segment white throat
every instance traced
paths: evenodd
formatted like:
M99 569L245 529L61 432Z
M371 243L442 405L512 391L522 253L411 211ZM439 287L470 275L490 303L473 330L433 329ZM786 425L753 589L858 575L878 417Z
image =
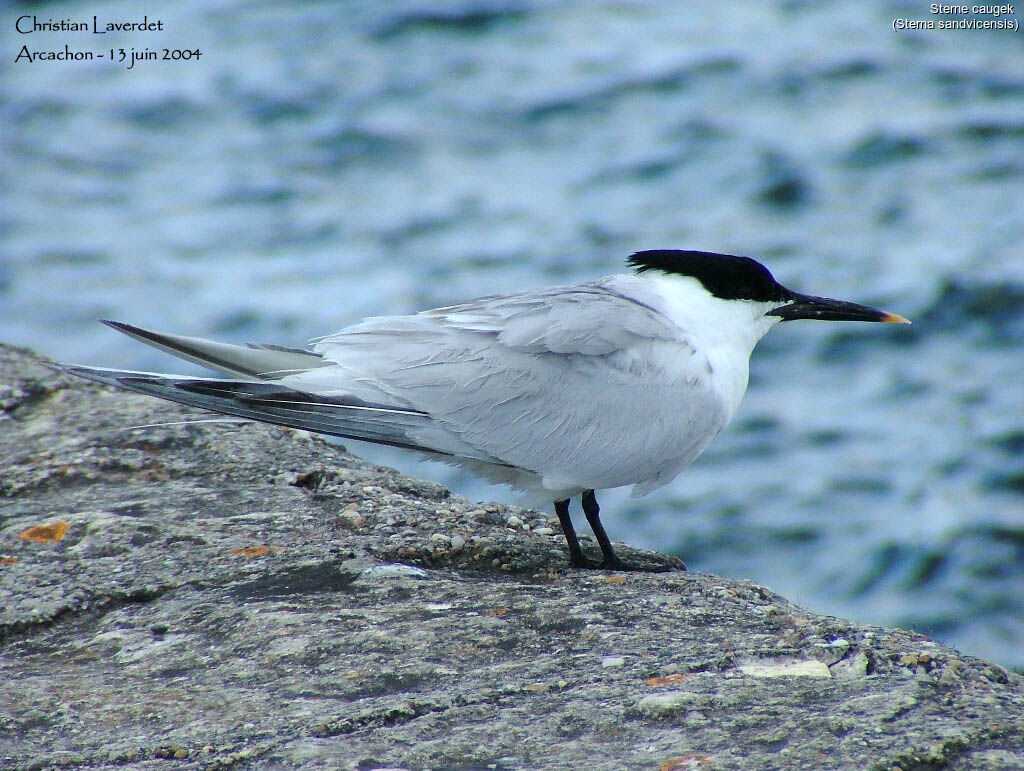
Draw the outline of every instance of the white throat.
M713 385L723 398L731 414L737 409L746 389L749 375L749 358L757 342L781 319L777 316L766 316L766 312L786 303L742 300L723 300L709 293L698 280L692 277L649 271L634 278L646 284L645 301L679 327L683 337L707 362Z

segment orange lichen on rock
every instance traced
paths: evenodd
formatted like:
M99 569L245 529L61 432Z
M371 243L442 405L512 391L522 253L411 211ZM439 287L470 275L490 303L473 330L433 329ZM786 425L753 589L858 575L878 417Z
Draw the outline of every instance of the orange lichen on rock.
M70 527L68 523L63 521L58 522L45 525L40 525L29 528L23 531L19 534L19 538L36 542L43 543L60 541L64 536Z
M253 545L255 546L250 546L232 549L232 553L240 556L249 557L261 557L271 553L271 547L263 545Z
M693 753L681 756L669 760L659 766L659 771L684 771L692 769L706 768L711 766L712 761L711 756L701 753Z
M648 679L645 681L648 686L655 687L659 687L667 685L678 684L683 682L688 679L688 675L682 674L671 674L663 677L656 677Z

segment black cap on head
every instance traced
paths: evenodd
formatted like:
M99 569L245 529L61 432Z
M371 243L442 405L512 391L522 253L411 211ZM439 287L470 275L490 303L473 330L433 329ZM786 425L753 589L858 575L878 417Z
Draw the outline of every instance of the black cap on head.
M849 302L801 294L787 289L776 281L768 269L755 260L748 257L687 250L648 250L634 253L627 261L639 274L651 270L695 278L715 297L725 300L743 300L784 304L765 313L783 320L806 319L864 321L895 323L911 323L902 316L867 306Z
M653 270L696 278L713 296L726 300L750 300L763 302L784 301L792 299L792 293L777 282L767 268L755 260L748 257L687 250L649 250L634 253L627 261L638 273Z

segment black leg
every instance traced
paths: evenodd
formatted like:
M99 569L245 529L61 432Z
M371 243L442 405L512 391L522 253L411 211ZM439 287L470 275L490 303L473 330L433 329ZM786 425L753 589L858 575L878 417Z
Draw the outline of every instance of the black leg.
M617 570L626 570L631 569L620 561L615 552L599 518L599 508L594 490L586 490L582 496L582 506L587 519L604 555L603 568Z
M569 514L570 499L565 499L554 503L556 513L559 519L569 549L571 566L578 568L589 568L598 567L595 563L585 557L582 551Z

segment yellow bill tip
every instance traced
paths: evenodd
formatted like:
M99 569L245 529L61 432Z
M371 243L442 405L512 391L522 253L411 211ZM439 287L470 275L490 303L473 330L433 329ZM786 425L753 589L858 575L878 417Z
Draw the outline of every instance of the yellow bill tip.
M912 322L908 319L900 315L889 312L885 312L881 320L883 323L888 323L911 324Z

